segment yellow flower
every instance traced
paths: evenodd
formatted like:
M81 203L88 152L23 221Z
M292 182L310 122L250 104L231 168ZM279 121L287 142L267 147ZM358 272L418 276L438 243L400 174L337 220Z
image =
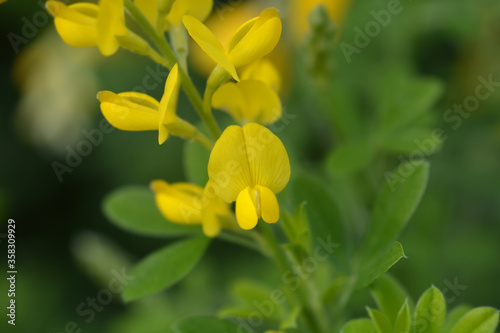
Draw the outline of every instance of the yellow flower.
M209 195L214 192L210 190L210 182L204 189L199 186L188 183L178 183L170 184L162 180L156 180L151 183L151 187L155 194L155 198L157 206L164 217L171 222L181 224L190 224L197 225L202 224L203 231L206 236L213 237L219 234L222 227L228 226L228 221L232 221L232 214L227 204L218 197L214 195Z
M119 129L129 131L159 130L158 140L160 144L164 143L170 134L164 125L180 121L176 114L176 108L180 83L177 63L170 72L166 81L164 92L160 102L146 94L135 92L127 92L116 94L110 91L103 91L98 93L98 98L101 103L101 111L110 124Z
M118 50L119 44L114 35L127 35L129 33L124 24L124 13L123 0L100 0L99 5L84 2L72 4L68 6L61 2L50 0L46 4L48 11L53 15L56 28L63 41L72 46L81 47L97 46L102 54L106 56L114 54Z
M208 165L208 174L218 196L228 203L236 201L236 218L241 228L248 230L255 227L260 217L267 223L276 223L279 218L279 206L275 194L280 192L288 183L291 170L288 156L285 148L280 140L269 129L254 123L250 123L242 127L233 125L226 128L226 129L216 143L211 153Z
M229 113L238 123L243 124L250 122L256 122L262 124L271 124L280 118L282 114L282 107L278 96L266 83L256 80L244 80L237 83L229 82L219 87L212 97L212 107L221 109Z
M196 42L216 63L227 71L235 80L240 81L236 70L259 59L271 52L278 42L281 34L282 27L277 9L271 8L265 10L257 17L246 22L234 33L225 49L220 42L206 26L193 16L188 15L184 16L182 20L190 35Z
M249 80L251 79L261 81L265 83L270 87L277 93L279 93L281 86L281 79L280 75L278 71L271 61L264 59L260 59L246 66L242 71L241 76L241 80Z
M165 20L170 24L177 26L181 25L182 16L187 15L192 15L202 22L206 19L212 10L213 4L213 0L175 0ZM141 12L142 12L154 27L156 25L158 14L158 6L159 0L135 0L134 2Z

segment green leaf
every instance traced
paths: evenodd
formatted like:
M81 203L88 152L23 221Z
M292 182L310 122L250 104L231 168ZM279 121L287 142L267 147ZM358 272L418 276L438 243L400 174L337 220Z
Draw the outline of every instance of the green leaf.
M210 154L206 147L198 142L194 141L186 141L184 145L184 151L183 160L186 178L190 182L198 185L204 187L208 180L208 174L207 167Z
M328 170L337 175L342 175L354 173L360 170L369 164L375 152L374 147L370 146L370 140L366 139L358 141L346 143L338 146L330 155L327 160Z
M410 312L408 304L408 302L405 302L401 308L395 321L394 326L394 333L408 333L410 332L411 324L411 319Z
M377 332L373 323L371 320L364 318L360 318L362 319L358 319L352 320L345 324L340 333L375 333Z
M432 286L421 296L416 306L415 315L415 321L414 325L418 333L440 333L445 321L446 313L446 304L443 295L436 287Z
M489 307L480 307L472 309L468 312L460 319L451 332L454 333L491 333L495 332L497 326L499 321L499 313L497 309Z
M442 331L444 333L451 333L451 332L453 328L456 324L466 313L472 309L472 307L464 304L465 305L460 305L456 307L451 311L448 313L446 321Z
M327 253L329 260L342 269L348 270L349 265L348 254L352 243L347 236L337 205L327 190L313 178L300 177L296 179L293 185L293 191L295 198L295 202L301 203L305 201L307 204L307 215L310 222L311 234L314 248L322 248L322 251Z
M387 271L402 258L405 257L406 259L401 243L395 242L391 248L388 251L377 258L373 258L370 262L363 266L360 271L357 284L357 288L365 287L371 283L381 275Z
M187 235L201 233L201 228L198 226L189 226L177 224L167 221L160 213L155 203L154 194L146 187L131 186L119 189L113 192L106 197L103 203L103 210L107 218L115 225L127 231L142 235L175 237L183 235Z
M409 162L402 164L395 170L390 175L386 175L386 183L376 201L373 211L371 224L368 229L363 256L365 262L386 252L397 238L414 212L420 201L425 189L428 180L429 166L428 162L416 162L412 164Z
M385 333L392 332L392 326L389 320L385 314L380 311L373 309L367 308L368 313L374 325L377 332L380 333Z
M222 333L226 332L229 333L238 332L239 325L234 322L227 320L214 317L202 316L198 316L196 317L190 317L182 320L177 323L174 327L174 331L177 333L198 333L202 332L213 333Z
M394 323L399 314L401 308L407 301L411 312L412 308L410 298L403 286L394 278L390 274L386 273L379 277L371 286L371 293L379 309L386 314L392 323Z
M129 284L125 286L123 293L123 298L126 302L139 298L153 294L171 286L180 280L192 270L204 253L211 240L206 237L197 237L177 242L173 245L169 245L149 255L136 265L131 274L134 278Z

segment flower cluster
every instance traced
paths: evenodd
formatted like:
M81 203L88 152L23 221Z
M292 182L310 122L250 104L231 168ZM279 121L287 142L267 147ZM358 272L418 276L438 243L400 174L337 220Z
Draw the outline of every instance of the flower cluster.
M46 7L55 18L55 26L62 39L69 45L80 47L97 46L104 56L114 55L120 47L147 56L170 69L160 101L145 93L100 91L97 95L103 115L116 128L127 131L158 130L158 141L161 145L172 135L200 142L211 151L207 169L209 181L204 187L188 183L168 183L162 180L154 180L151 184L159 210L170 222L182 224L201 224L205 235L212 237L218 235L222 228L233 229L238 225L245 230L254 229L260 217L267 223L278 222L280 211L276 196L287 184L290 177L290 165L286 150L279 138L263 125L269 125L281 118L282 110L279 94L281 83L280 75L272 63L264 57L274 49L280 38L282 27L278 12L275 8L266 9L258 16L242 24L233 34L227 45L223 45L202 22L209 16L213 6L213 0L100 0L98 4L84 2L66 5L58 1L49 0ZM185 58L187 40L189 35L216 64L207 80L205 94L201 97L188 76ZM182 119L178 114L177 102L181 86L212 136L208 138L194 125ZM212 107L227 112L238 125L230 125L221 134L212 112ZM125 20L126 13L135 19L156 45L156 49L129 28ZM235 213L231 210L231 202L236 202ZM164 36L169 33L170 45Z

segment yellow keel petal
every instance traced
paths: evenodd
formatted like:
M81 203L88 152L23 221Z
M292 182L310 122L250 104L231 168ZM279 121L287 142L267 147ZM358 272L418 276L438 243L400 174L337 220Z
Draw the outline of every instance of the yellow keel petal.
M245 230L249 230L254 228L257 225L258 219L257 211L253 201L250 195L250 189L246 187L238 196L236 202L236 215L237 221L240 227Z

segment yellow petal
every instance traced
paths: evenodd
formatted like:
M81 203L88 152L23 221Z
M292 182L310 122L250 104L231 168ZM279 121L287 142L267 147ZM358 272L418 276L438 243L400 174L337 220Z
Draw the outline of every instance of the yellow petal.
M262 124L270 124L281 118L282 110L280 99L270 87L261 81L253 80L248 80L244 81L241 81L237 84L241 90L245 101L245 106L242 111L243 115L247 122L256 122Z
M235 201L240 192L247 187L252 185L252 183L246 151L242 128L238 126L233 125L226 128L214 146L209 159L208 168L208 173L210 180L217 195L225 201L229 203Z
M159 145L163 144L168 137L168 130L162 125L177 121L176 110L180 84L180 78L178 72L178 66L179 65L175 64L169 74L166 81L163 95L160 102L159 111L158 125L159 131Z
M255 24L259 17L255 17L247 21L239 27L231 37L228 43L226 48L228 53L229 52L230 52L252 28Z
M268 129L256 123L249 123L242 128L245 140L245 148L250 171L253 184L268 187L273 193L278 193L285 187L289 180L291 170L288 156L285 148L279 138Z
M280 38L282 27L279 15L276 9L271 8L263 11L259 17L245 35L241 39L229 52L229 57L233 62L235 68L237 69L259 59L273 50Z
M245 97L242 91L238 85L232 82L228 82L220 87L215 92L212 97L212 105L214 108L221 109L229 113L238 123L242 123L244 121L243 114L243 110L245 107Z
M134 2L137 7L154 27L155 27L157 23L158 9L158 0L134 0Z
M156 180L151 183L151 187L155 194L156 203L161 213L171 222L182 224L201 224L201 199L203 195L203 190L201 187L187 183L180 183L168 184L167 182L160 180Z
M281 78L279 73L275 66L269 60L265 59L261 59L256 61L255 61L244 68L240 76L242 81L251 79L261 81L265 83L273 89L277 93L279 93L281 86Z
M239 77L233 64L219 41L206 26L193 16L187 15L182 18L184 24L190 35L195 41L211 58L228 72L235 80L239 81Z
M160 104L150 96L144 94L131 92L116 94L110 91L103 91L98 93L98 98L101 103L100 107L104 116L110 124L119 129L131 131L156 130L158 127L158 109L153 107Z
M212 10L213 4L213 0L176 0L173 4L171 9L167 17L168 21L175 25L179 25L183 16L186 15L190 15L194 17L203 22L208 16Z
M100 0L99 3L100 10L97 22L97 43L101 54L108 56L113 54L119 49L119 44L114 35L126 35L128 32L124 24L124 9L123 0Z
M268 188L263 186L259 186L258 189L260 196L260 205L261 215L263 220L268 223L275 223L279 220L280 212L278 202L276 197L274 193Z
M48 1L46 4L47 9L55 18L54 22L57 30L63 41L69 45L77 47L87 47L97 45L97 32L96 27L99 8L97 5L89 3L79 3L68 6L58 1Z
M250 190L248 187L239 193L236 202L236 215L237 221L240 227L245 230L249 230L254 228L257 224L258 220L258 216L256 208L250 194Z

